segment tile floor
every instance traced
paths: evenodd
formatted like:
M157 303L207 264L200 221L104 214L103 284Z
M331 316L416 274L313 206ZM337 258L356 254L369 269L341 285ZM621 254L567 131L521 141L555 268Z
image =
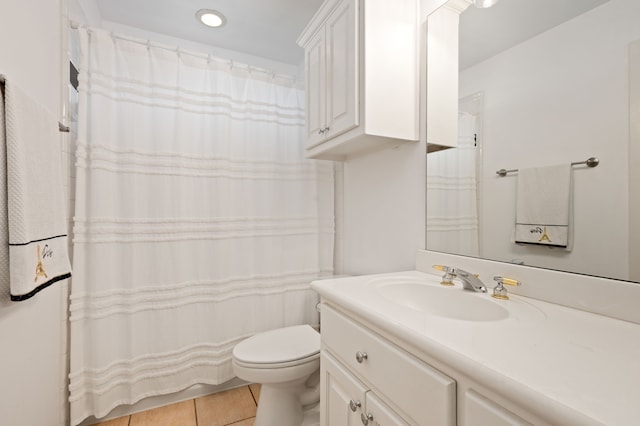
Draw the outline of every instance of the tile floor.
M225 426L229 425L238 426L253 426L260 393L260 385L256 384L246 386L169 405L99 423L95 426Z

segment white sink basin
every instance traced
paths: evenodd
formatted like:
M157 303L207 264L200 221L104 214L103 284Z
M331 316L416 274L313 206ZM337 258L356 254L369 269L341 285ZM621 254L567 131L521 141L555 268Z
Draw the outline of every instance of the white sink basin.
M475 293L463 290L459 287L442 287L408 279L389 278L378 280L372 284L381 296L394 303L413 310L424 312L431 315L466 321L496 321L503 320L509 317L509 311L498 303L505 302L494 301L485 294Z

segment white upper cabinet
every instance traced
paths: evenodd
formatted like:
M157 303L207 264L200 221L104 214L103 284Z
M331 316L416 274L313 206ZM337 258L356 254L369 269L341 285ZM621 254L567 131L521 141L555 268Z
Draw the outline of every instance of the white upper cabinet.
M305 53L306 83L306 127L307 147L315 146L324 140L324 132L326 117L326 96L324 96L326 89L325 40L325 33L322 31L317 33L310 41Z
M314 33L305 50L307 91L306 101L307 113L307 149L311 149L323 142L358 126L357 74L356 59L357 5L355 0L350 0L339 3L327 19L324 26Z
M340 3L331 14L325 26L326 42L326 77L327 87L325 92L326 98L326 120L325 135L326 139L330 139L347 131L357 126L359 117L357 65L356 58L357 48L356 44L358 27L357 22L357 0L347 0Z
M307 127L307 156L311 158L341 160L380 148L418 139L418 92L417 9L416 0L396 0L392 2L379 0L326 0L297 41L305 50Z

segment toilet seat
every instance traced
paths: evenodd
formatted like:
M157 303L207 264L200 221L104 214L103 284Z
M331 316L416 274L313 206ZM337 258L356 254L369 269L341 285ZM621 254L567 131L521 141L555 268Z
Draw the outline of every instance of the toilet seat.
M269 331L257 334L236 345L233 350L234 363L247 368L257 368L261 369L282 368L303 364L319 358L320 352L320 334L308 325L298 325Z
M260 399L255 420L255 426L270 426L274 425L291 426L301 425L305 417L303 407L316 406L320 398L319 376L320 372L320 334L308 325L301 325L273 330L257 334L237 344L233 350L232 368L238 378L247 382L261 384Z

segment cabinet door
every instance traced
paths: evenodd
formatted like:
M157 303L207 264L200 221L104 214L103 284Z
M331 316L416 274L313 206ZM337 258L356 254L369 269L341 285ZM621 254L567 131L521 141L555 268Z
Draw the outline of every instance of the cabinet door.
M400 426L409 425L404 420L383 402L374 394L370 390L366 395L366 401L364 414L366 423L369 426Z
M306 111L307 149L317 145L325 140L326 114L326 67L325 34L324 29L320 29L316 35L311 39L305 50L306 78Z
M531 424L490 400L484 397L472 390L468 390L465 394L465 426L531 426Z
M358 11L357 0L344 0L333 12L328 19L326 24L327 94L327 107L326 138L331 138L347 131L357 126L359 121L359 112L358 61Z
M320 422L321 426L352 426L361 425L361 416L365 403L365 397L366 387L352 375L334 359L323 351L321 354L321 377Z

